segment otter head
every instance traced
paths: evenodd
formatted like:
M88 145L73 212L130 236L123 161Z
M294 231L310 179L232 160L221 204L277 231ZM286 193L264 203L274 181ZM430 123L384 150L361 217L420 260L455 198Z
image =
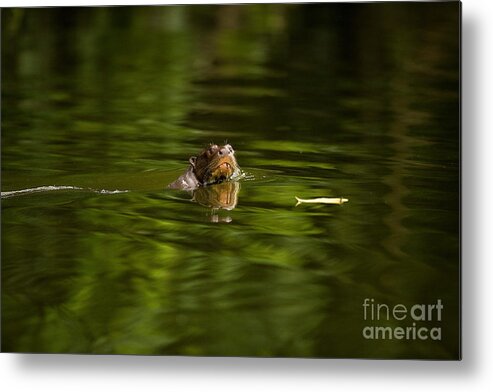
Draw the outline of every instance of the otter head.
M211 144L210 146L201 152L201 154L196 157L191 157L190 162L193 168L194 173L201 184L206 185L218 183L222 182L240 174L240 169L237 163L234 155L234 151L231 145L227 144L223 146L219 146L215 144Z

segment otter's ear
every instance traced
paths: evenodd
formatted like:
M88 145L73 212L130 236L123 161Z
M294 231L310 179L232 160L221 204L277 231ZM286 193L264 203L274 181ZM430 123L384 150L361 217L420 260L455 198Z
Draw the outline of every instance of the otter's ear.
M195 167L196 159L198 159L194 156L190 157L189 161L192 166Z

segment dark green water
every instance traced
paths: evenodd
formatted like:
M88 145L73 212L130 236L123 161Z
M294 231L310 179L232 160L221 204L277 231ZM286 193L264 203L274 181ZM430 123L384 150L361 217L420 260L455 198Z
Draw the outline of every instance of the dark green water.
M229 6L2 10L2 193L44 186L69 186L78 188L16 194L2 198L2 351L193 355L405 358L457 358L459 354L459 58L458 3L414 4L409 5ZM236 208L215 210L192 201L189 193L167 190L165 186L186 169L188 157L199 152L209 142L233 144L238 161L247 176L241 181ZM366 297L387 305L444 303L442 321L416 324L442 327L442 340L364 340L361 330L372 323L364 319L362 303ZM347 197L345 205L295 205L295 197ZM408 327L413 320L391 320L377 325Z

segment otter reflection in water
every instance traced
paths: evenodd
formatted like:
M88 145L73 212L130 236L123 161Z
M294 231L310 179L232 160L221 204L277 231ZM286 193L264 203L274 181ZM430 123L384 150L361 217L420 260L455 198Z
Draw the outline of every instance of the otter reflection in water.
M190 191L193 193L193 201L213 209L212 221L224 221L229 222L232 218L220 219L214 210L220 209L231 210L236 207L240 186L239 182L227 180L234 180L240 177L241 173L239 165L237 164L232 146L228 144L221 146L212 144L195 157L189 159L190 165L186 172L176 180L167 186L169 188Z

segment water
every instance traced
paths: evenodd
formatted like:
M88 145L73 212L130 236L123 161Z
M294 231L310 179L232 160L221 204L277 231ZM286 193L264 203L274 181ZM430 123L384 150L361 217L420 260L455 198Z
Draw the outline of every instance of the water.
M4 351L145 354L403 358L457 358L459 349L459 225L458 4L302 5L105 8L2 10L2 346ZM389 304L430 304L440 298L444 304L441 340L364 340L363 299ZM165 188L187 168L187 160L209 143L232 143L245 176L237 185L227 184L196 195ZM295 198L344 197L350 201L344 205L296 205ZM210 203L213 198L232 201L226 209Z

